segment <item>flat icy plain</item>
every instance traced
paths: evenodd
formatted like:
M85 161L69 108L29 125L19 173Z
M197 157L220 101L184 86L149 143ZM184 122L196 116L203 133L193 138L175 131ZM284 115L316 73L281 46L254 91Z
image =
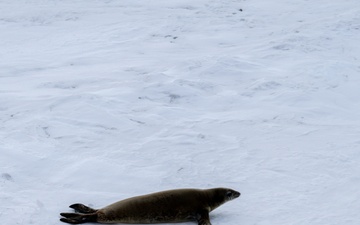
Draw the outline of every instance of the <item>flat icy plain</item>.
M61 224L58 213L69 211L68 205L79 202L98 208L127 197L168 189L189 187L206 188L222 186L236 189L242 193L240 198L228 203L211 213L212 225L358 225L360 219L360 0L329 1L285 0L264 1L260 0L163 0L149 1L131 0L75 1L47 0L1 0L0 5L0 220L3 225L28 224Z

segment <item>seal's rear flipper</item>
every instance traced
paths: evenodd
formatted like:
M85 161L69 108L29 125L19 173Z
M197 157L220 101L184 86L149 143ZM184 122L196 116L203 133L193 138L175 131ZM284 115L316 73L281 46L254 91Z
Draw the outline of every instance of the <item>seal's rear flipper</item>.
M79 203L78 203L68 206L76 211L76 212L88 214L89 213L94 213L98 211L94 209Z
M83 223L75 220L74 220L66 218L61 218L60 221L67 223L74 224L78 224Z
M72 224L79 224L89 222L96 222L97 220L97 215L96 213L88 214L70 213L60 213L61 216L65 218L61 218L60 221Z

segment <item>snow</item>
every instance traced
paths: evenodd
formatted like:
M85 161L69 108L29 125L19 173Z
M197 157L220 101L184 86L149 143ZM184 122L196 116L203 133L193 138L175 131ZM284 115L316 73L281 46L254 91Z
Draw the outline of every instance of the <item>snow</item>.
M240 198L228 203L211 213L212 224L229 224L356 225L360 219L360 99L360 62L360 4L358 0L335 1L279 0L270 1L180 0L167 1L163 0L151 1L129 0L118 1L2 0L0 4L0 152L0 219L2 224L61 224L58 213L69 211L68 205L79 202L98 208L127 197L168 189L188 187L207 188L222 186L236 189L242 193Z

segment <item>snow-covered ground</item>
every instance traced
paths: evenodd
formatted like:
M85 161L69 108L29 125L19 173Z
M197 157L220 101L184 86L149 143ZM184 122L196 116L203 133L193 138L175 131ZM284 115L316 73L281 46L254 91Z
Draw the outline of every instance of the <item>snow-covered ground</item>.
M223 186L239 190L243 196L210 213L213 225L237 224L242 225L340 225L358 225L360 219L360 0L291 0L196 0L161 0L151 1L129 0L116 1L54 0L1 0L0 8L0 224L61 224L58 213L68 211L68 205L79 202L98 208L127 197L168 189L188 187L205 188Z

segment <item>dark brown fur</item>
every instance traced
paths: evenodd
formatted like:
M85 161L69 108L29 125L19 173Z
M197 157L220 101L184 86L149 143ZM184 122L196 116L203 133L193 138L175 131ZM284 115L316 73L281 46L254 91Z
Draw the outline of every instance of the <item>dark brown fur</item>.
M75 209L76 213L61 213L61 221L74 224L89 222L108 223L126 223L130 224L139 223L145 224L156 223L164 223L192 221L197 221L199 225L210 225L209 212L226 202L240 196L240 192L225 188L215 188L211 189L180 189L164 191L130 198L117 202L98 210L93 209L82 204L74 204L69 207Z

